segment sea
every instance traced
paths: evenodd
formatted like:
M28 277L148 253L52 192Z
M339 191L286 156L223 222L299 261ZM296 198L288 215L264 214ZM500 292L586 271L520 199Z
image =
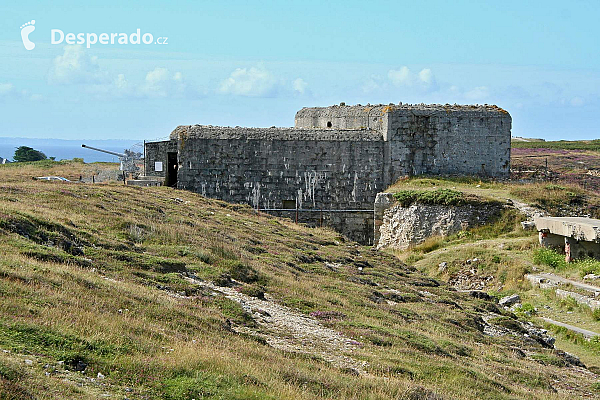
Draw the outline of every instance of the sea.
M57 160L61 160L77 158L83 158L85 163L98 162L120 162L117 156L81 147L82 144L110 151L121 153L126 149L138 152L143 153L143 141L139 140L85 140L43 139L11 137L0 137L0 157L5 158L12 161L16 148L20 146L27 146L43 152L48 158L53 157Z

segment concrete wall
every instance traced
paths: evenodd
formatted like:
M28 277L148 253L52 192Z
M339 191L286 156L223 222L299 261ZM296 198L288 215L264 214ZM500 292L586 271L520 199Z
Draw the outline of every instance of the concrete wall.
M177 141L162 141L160 142L146 142L145 147L145 175L150 176L165 177L167 168L167 152L177 152ZM155 162L159 161L163 163L163 171L155 171Z
M383 141L387 142L384 147L384 182L387 187L403 176L429 174L464 175L475 175L493 177L508 177L510 164L511 132L512 119L506 111L495 106L407 105L343 106L304 108L296 113L295 128L341 129L345 128L374 130L381 133Z
M387 132L383 136L389 143L389 154L388 181L393 184L400 176L429 174L474 175L496 177L508 177L510 164L511 116L505 112L483 109L459 107L455 109L450 108L446 110L422 108L412 109L399 108L386 113Z
M368 129L382 131L385 129L383 118L385 114L385 110L390 109L390 106L379 105L373 106L369 105L365 106L359 105L354 106L346 106L316 107L304 108L297 112L295 118L295 128L311 129L316 128L325 129L329 128L336 129Z
M382 142L374 141L259 140L255 139L189 139L179 151L180 164L178 178L178 187L230 202L251 204L254 208L283 208L283 200L295 200L298 207L302 209L371 209L376 193L382 190Z
M245 203L262 210L299 207L299 222L314 226L330 226L352 239L365 244L372 244L373 220L373 202L377 193L383 189L383 142L379 133L365 130L328 130L324 131L272 128L234 128L203 126L180 126L173 132L171 141L148 143L146 151L147 175L164 176L164 172L154 172L154 162L162 160L166 169L167 152L176 150L178 154L178 176L177 187L197 192L205 196L235 203ZM295 212L273 211L269 213L295 219ZM353 210L346 212L331 212L327 210ZM291 201L293 205L284 205L284 200Z

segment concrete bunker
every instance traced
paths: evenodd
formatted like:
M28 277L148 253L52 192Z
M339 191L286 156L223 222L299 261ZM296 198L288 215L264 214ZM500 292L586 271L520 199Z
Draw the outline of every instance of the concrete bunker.
M554 249L565 254L565 258L567 262L575 259L579 259L588 257L598 259L600 259L600 220L580 217L536 217L534 221L539 234L539 243L544 247Z
M146 142L146 176L165 180L166 185L197 192L205 196L235 203L245 203L260 211L289 218L314 226L330 226L352 239L364 244L373 244L373 205L377 194L402 177L412 175L480 175L497 178L507 177L509 173L511 116L498 106L473 106L388 104L346 106L343 102L340 106L304 108L296 113L294 128L268 128L222 127L206 125L177 126L167 141Z

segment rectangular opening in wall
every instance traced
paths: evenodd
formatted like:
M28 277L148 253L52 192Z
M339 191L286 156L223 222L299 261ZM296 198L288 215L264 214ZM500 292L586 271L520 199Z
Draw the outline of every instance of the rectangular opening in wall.
M167 152L167 159L166 182L166 186L173 187L177 187L177 181L178 163L177 152Z
M295 209L296 207L296 200L283 200L282 208L285 209Z

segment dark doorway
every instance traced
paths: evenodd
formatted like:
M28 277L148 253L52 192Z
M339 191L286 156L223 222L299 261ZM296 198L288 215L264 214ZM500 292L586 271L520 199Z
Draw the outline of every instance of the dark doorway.
M166 185L170 187L177 187L177 169L178 171L177 152L167 152L167 162L166 181Z

